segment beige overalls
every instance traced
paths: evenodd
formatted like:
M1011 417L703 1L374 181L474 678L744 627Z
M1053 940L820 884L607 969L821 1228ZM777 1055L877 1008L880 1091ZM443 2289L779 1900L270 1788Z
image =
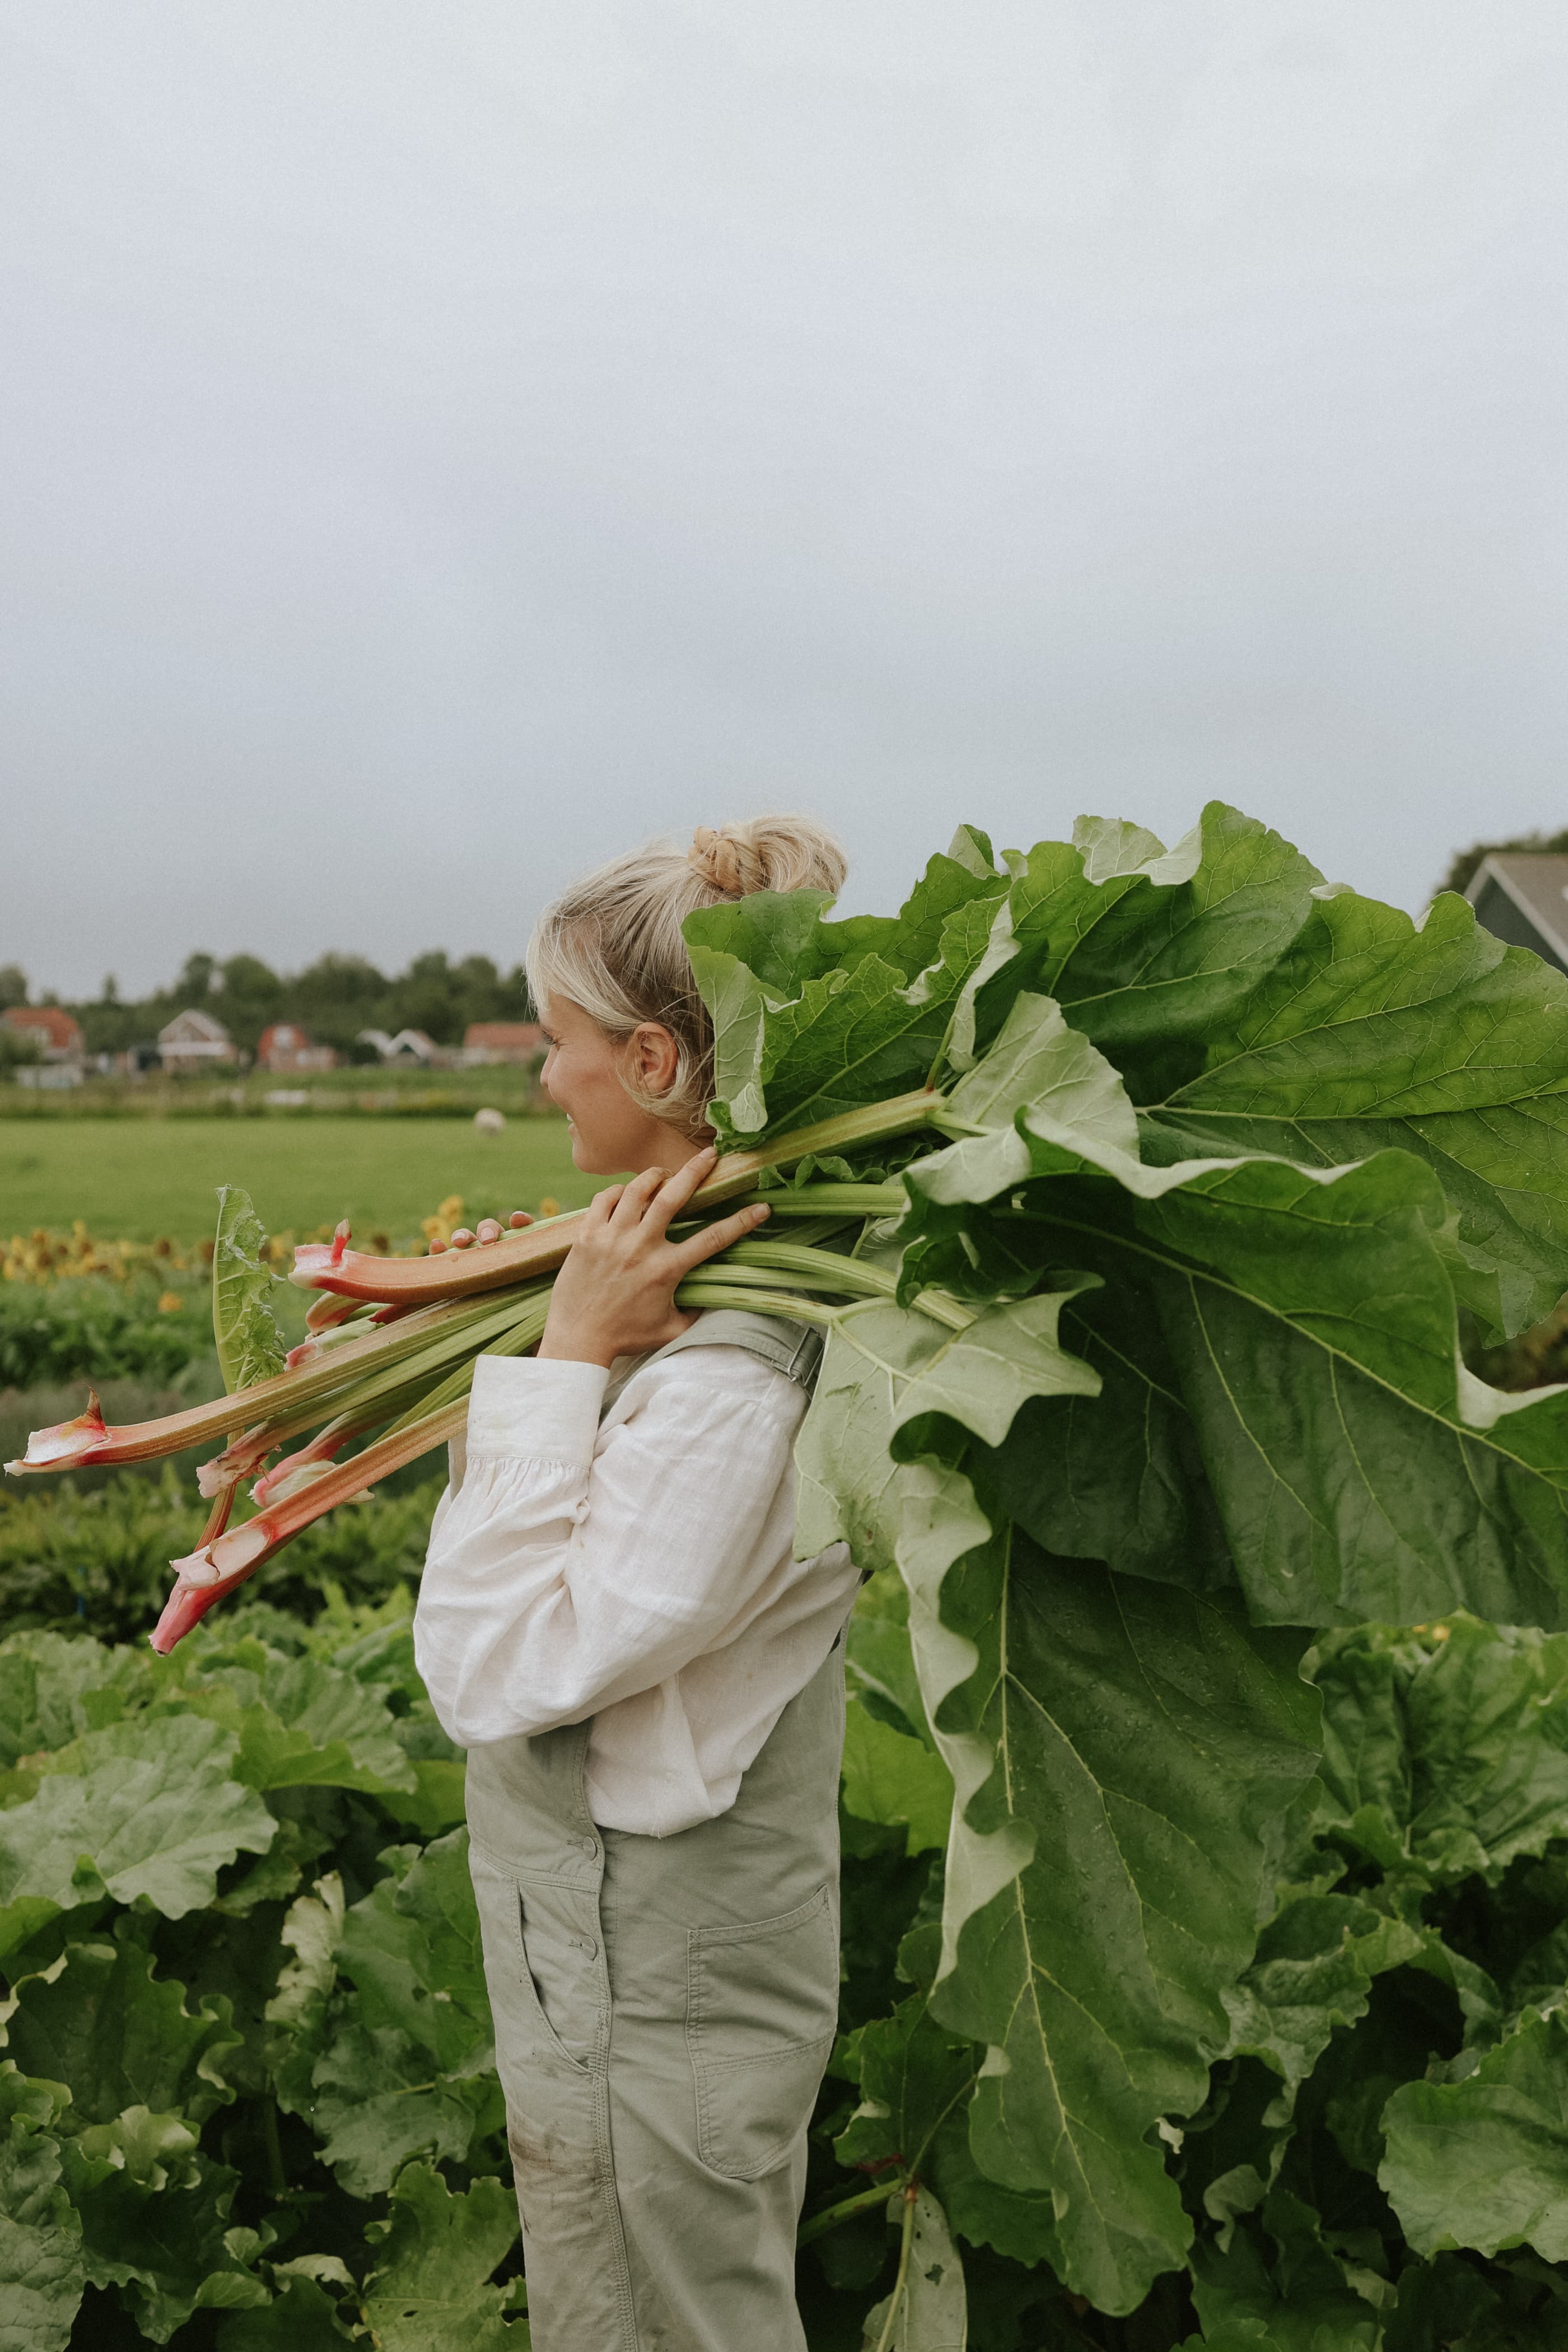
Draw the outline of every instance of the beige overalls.
M467 1773L471 1858L521 2225L535 2352L805 2352L794 2293L795 2238L806 2171L805 2129L834 2038L838 1993L837 1795L845 1703L841 1639L806 1687L787 1706L725 1814L663 1839L597 1827L584 1798L589 1723L474 1748ZM798 1326L728 1311L705 1317L683 1344L742 1346L808 1382L816 1358Z

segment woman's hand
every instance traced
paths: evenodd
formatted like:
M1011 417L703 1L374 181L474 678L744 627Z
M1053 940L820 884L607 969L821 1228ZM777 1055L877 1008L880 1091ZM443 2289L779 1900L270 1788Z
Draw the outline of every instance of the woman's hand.
M663 1346L689 1327L696 1318L676 1308L673 1293L680 1281L701 1263L760 1226L769 1213L762 1203L739 1211L676 1246L667 1240L667 1229L710 1174L717 1156L711 1148L698 1152L672 1175L656 1168L596 1194L555 1282L539 1358L591 1362L608 1368L616 1356L637 1354Z

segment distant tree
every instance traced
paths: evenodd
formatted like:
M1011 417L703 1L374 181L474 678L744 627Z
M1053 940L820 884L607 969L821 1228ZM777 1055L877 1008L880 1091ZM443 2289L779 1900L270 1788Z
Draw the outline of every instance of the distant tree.
M15 1006L26 1005L28 1000L28 984L26 977L19 966L14 962L0 966L0 1011Z
M204 951L196 951L188 956L171 993L181 999L184 1007L199 1007L204 1005L212 987L214 977L218 968L218 959Z
M1568 854L1568 828L1550 835L1539 832L1505 840L1478 843L1454 855L1437 890L1464 893L1485 857L1494 854Z
M333 1046L352 1057L360 1031L366 1027L386 1027L390 984L384 974L364 958L328 952L286 984L286 1014L305 1028L314 1042ZM376 1058L374 1047L363 1049L369 1061Z
M405 974L394 985L394 998L397 1007L397 1024L420 1029L439 1044L456 1043L461 1032L457 1001L460 984L446 952L437 950L414 958Z
M238 1045L254 1052L263 1030L283 1014L286 984L269 966L253 955L240 954L225 961L221 968L221 986L213 995L208 1005Z

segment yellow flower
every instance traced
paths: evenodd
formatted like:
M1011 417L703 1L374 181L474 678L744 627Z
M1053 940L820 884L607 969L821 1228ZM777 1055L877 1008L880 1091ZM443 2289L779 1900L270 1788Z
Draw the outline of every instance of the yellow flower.
M184 1302L178 1294L166 1290L160 1297L158 1303L158 1311L163 1314L182 1311Z

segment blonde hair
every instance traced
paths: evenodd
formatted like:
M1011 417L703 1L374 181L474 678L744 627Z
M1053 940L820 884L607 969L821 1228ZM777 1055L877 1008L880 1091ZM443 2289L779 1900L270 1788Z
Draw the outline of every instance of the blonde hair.
M678 1048L677 1074L667 1094L646 1097L623 1076L628 1095L648 1114L698 1131L712 1089L714 1031L697 990L681 926L695 910L764 890L784 891L810 887L837 896L847 870L846 854L826 829L805 816L769 816L717 828L699 826L688 849L667 840L655 841L592 872L548 907L534 928L525 963L533 1001L542 1011L552 994L569 999L616 1040L626 1041L642 1023L658 1023L669 1032Z

